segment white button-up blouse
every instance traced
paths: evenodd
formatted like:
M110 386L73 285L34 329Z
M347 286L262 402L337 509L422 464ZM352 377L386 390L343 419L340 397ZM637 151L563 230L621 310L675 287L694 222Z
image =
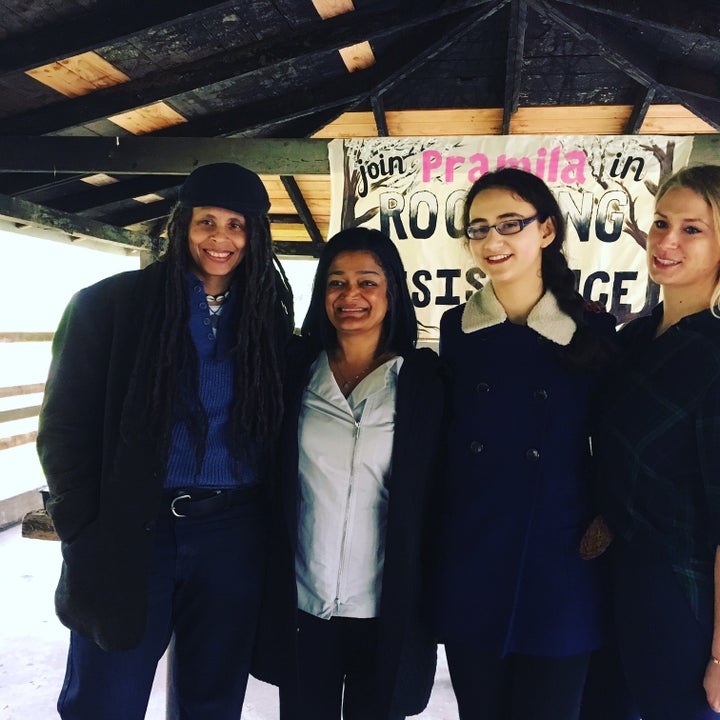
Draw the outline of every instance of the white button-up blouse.
M395 357L377 368L358 384L348 398L344 397L332 374L326 353L322 352L312 366L310 380L303 397L298 429L299 467L298 543L295 563L299 609L322 618L337 616L360 618L376 617L379 612L389 494L387 483L391 469L397 376L402 363L402 357Z

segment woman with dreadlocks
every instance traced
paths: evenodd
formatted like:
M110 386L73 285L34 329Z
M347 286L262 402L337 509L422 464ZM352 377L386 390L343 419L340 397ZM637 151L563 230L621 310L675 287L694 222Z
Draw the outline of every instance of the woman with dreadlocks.
M169 246L164 258L144 269L111 277L77 293L68 306L55 337L37 444L50 492L48 509L62 542L63 564L55 601L58 617L72 630L67 671L57 710L64 719L140 720L144 717L156 666L173 636L171 699L174 716L191 719L238 720L242 709L264 576L269 463L282 408L280 358L293 326L291 294L284 275L273 255L267 215L270 203L260 177L238 164L222 163L198 167L185 181L168 224Z

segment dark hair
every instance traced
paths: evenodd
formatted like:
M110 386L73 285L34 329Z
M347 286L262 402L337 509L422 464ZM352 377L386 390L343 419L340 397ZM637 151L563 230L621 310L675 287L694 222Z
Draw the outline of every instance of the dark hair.
M387 279L388 310L384 320L382 333L375 355L379 356L388 351L402 354L413 348L417 340L417 319L407 285L404 267L396 246L388 236L377 230L359 227L343 230L333 236L323 248L315 275L309 308L302 326L302 334L314 342L318 350L323 349L330 353L338 347L336 330L328 318L325 306L326 283L330 266L338 255L345 252L366 252L371 254L382 268Z
M464 212L464 222L466 227L470 220L469 214L473 200L482 191L493 188L505 189L516 195L533 206L537 212L539 223L552 218L555 230L555 236L551 243L542 249L541 274L544 288L551 291L555 297L561 310L575 321L577 330L570 344L558 350L569 365L590 368L605 365L612 353L608 343L588 330L585 318L585 301L576 289L576 277L569 267L563 250L566 234L565 221L555 196L543 180L531 173L515 168L507 167L485 174L472 185L465 199Z
M230 286L235 296L236 341L231 351L234 383L228 440L232 456L237 460L248 457L243 441L252 440L266 453L278 430L282 410L281 357L284 342L293 330L293 305L291 289L281 266L273 254L269 223L266 216L246 215L246 240L244 259L233 273ZM189 328L189 305L186 276L192 267L188 238L192 209L176 205L167 222L168 248L163 260L168 266L164 306L150 407L151 420L156 423L165 455L169 448L173 422L178 419L186 422L192 436L198 438L197 457L199 469L205 453L207 418L199 396L199 370L197 356Z

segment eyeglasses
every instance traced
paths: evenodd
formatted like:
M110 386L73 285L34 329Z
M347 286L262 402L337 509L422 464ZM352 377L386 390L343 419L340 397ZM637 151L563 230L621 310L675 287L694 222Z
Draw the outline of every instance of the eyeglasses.
M523 219L514 219L508 220L492 225L471 224L466 229L467 237L472 240L481 240L486 238L489 234L490 230L494 228L500 235L513 235L519 233L528 225L538 219L538 214L531 217Z

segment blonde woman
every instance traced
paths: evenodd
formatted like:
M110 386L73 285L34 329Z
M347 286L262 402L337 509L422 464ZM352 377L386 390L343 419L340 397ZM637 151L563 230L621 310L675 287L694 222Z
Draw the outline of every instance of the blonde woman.
M650 314L631 323L619 333L624 354L620 370L609 385L595 446L600 468L599 478L606 519L616 535L613 551L616 613L621 654L628 682L644 720L703 720L716 717L720 707L720 615L717 611L720 528L720 321L718 276L720 269L720 166L701 166L682 169L658 190L654 220L646 242L649 276L662 287L664 300Z

